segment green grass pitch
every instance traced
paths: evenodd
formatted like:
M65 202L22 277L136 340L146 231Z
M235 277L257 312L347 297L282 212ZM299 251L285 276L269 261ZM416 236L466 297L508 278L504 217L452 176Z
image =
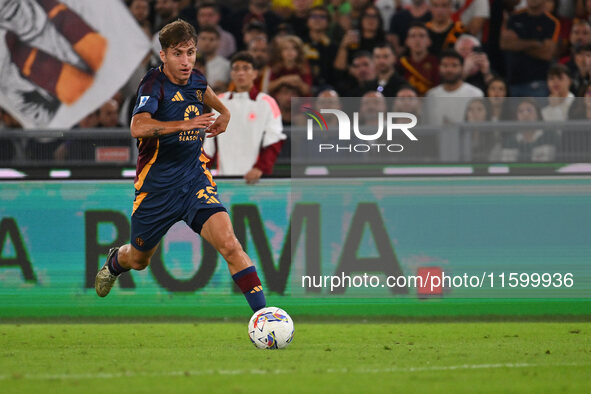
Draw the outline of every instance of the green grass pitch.
M256 350L247 338L246 322L202 323L0 324L0 393L129 393L226 392L241 393L266 392L296 393L309 392L413 392L426 393L591 392L591 322L498 322L344 323L297 323L294 342L285 350Z

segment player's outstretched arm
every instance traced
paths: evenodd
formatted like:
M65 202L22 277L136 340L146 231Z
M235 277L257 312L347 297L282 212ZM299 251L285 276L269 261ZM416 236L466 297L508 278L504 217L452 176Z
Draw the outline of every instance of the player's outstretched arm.
M172 134L181 131L185 131L209 127L213 122L214 113L203 114L188 120L178 121L160 121L153 119L150 113L146 112L142 112L133 116L131 123L131 134L133 138L141 138L158 137L162 135Z
M205 93L204 99L204 103L216 111L220 114L215 121L206 131L208 138L214 137L224 132L225 131L230 120L230 113L229 111L216 95L214 91L208 86Z

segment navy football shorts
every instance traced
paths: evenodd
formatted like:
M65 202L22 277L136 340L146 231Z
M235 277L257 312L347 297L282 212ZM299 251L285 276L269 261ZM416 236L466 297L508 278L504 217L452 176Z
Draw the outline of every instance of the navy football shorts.
M185 221L195 232L200 233L203 225L211 215L221 211L228 212L219 200L217 189L205 175L180 188L161 192L136 192L134 203L134 208L131 219L131 244L140 251L148 251L157 245L173 224L181 220Z

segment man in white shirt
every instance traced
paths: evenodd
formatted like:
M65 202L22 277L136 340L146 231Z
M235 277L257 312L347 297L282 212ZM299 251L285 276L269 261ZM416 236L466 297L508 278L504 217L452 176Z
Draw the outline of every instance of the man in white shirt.
M462 80L463 66L463 59L461 55L453 50L447 50L441 54L439 67L441 84L430 90L426 93L427 101L427 109L429 113L429 119L431 124L438 125L463 122L466 105L472 98L484 96L482 90Z
M276 101L270 96L257 90L253 83L257 76L254 57L245 51L234 55L231 60L231 79L236 89L224 93L219 96L220 100L229 110L232 115L225 133L219 135L212 139L206 139L204 146L205 154L217 163L217 175L238 176L243 176L249 184L256 183L263 174L270 174L286 136L283 132L281 113Z

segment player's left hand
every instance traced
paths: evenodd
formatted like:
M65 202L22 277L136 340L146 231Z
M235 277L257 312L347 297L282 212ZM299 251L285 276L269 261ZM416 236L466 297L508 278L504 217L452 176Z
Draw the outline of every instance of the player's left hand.
M260 169L256 168L252 168L251 170L246 173L244 177L248 185L249 184L254 184L258 182L261 177L263 173Z
M226 129L230 119L229 115L220 114L212 125L211 125L205 130L207 138L211 138L223 133Z

